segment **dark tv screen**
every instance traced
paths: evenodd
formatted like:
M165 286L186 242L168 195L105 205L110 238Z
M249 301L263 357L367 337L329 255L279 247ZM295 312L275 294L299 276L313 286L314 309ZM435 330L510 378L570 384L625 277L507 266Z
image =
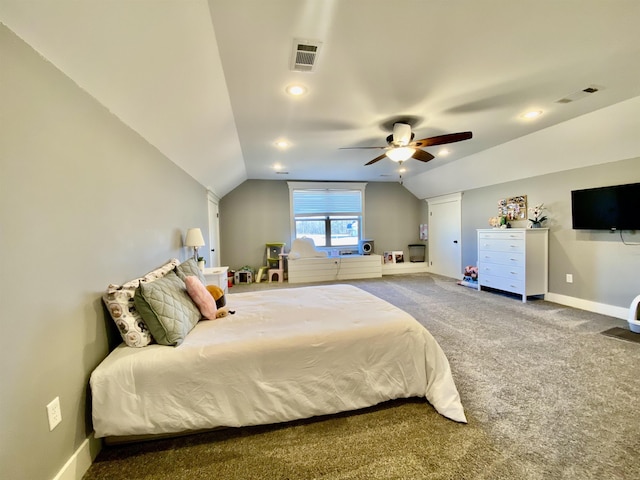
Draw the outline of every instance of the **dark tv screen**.
M610 230L640 230L640 183L629 184L572 191L572 219L573 229Z

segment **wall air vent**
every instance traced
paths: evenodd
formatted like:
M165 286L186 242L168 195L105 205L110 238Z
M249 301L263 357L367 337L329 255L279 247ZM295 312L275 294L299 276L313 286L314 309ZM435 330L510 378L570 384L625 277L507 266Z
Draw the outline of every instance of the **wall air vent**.
M573 102L584 98L598 91L600 87L590 86L586 88L570 94L556 101L556 103L564 104Z
M291 70L302 72L310 72L314 71L317 61L317 57L322 43L317 41L294 39L292 56L291 61Z

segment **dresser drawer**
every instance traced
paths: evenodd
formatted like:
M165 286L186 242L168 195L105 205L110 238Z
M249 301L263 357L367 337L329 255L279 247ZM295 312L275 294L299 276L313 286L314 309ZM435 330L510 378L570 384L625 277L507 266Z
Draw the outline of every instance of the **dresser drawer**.
M525 243L523 239L490 238L479 240L479 251L482 253L489 251L500 252L512 252L523 253L525 249Z
M484 250L479 252L479 265L488 264L493 264L508 265L522 267L525 265L525 257L523 252L509 252L506 254L503 252Z
M479 232L479 239L503 239L524 240L525 236L525 233L521 231L517 231L501 230L497 229L492 231L483 231Z
M519 294L524 294L524 281L505 278L497 276L480 274L478 279L479 285Z
M480 263L479 268L479 279L484 275L491 276L495 276L520 281L524 281L524 268L519 266L504 265L498 264L494 264Z

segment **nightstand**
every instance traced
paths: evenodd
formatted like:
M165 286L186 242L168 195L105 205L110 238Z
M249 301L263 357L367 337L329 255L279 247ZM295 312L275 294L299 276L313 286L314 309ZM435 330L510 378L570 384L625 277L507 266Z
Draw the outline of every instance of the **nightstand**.
M228 293L228 267L225 266L223 267L205 268L203 272L208 285L216 285L220 287L223 291L225 295Z

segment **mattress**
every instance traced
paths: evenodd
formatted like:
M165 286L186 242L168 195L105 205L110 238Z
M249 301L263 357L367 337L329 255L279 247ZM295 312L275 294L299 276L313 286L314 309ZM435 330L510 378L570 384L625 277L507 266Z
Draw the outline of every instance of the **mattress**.
M200 321L177 348L153 344L143 348L134 348L121 344L93 371L90 379L93 423L96 437L110 437L167 434L223 427L234 427L276 423L359 409L397 398L425 397L440 414L458 422L467 422L446 356L432 335L408 313L356 287L348 285L328 285L231 294L227 295L227 303L236 313L221 319Z

